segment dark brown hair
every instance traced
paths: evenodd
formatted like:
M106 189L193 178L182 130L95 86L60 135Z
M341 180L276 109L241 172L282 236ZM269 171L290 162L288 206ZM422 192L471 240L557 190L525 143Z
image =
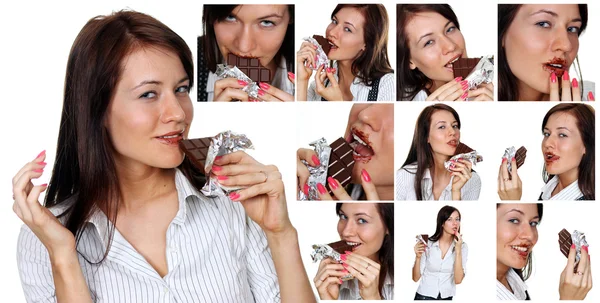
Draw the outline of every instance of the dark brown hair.
M108 106L123 71L123 60L134 51L146 48L156 48L174 53L181 61L191 85L193 84L193 64L191 52L183 39L165 25L150 16L132 11L120 11L107 16L98 16L90 19L82 29L74 42L69 55L66 72L62 115L57 145L56 158L45 201L45 207L62 206L71 197L75 200L59 217L65 217L65 225L79 240L86 222L97 209L104 211L111 222L109 245L112 241L121 195L113 154L114 149L104 123ZM200 182L203 176L193 169L187 159L179 167L196 187L202 186Z
M374 203L384 225L388 232L385 236L381 247L378 253L379 260L381 267L379 278L379 289L381 295L384 284L386 275L389 275L392 281L394 281L394 203ZM336 203L336 215L340 215L341 208L344 203ZM392 298L383 298L387 300Z
M214 29L214 23L222 21L229 16L238 5L213 5L205 4L203 7L203 14L202 18L203 28L203 34L202 39L204 46L204 54L198 54L198 56L204 56L207 68L212 72L216 72L216 65L223 61L223 57L218 47ZM294 4L287 5L290 16L290 21L282 44L274 59L278 65L282 56L286 59L287 71L295 71L295 52L294 48L295 26L294 22L295 10Z
M582 158L578 168L578 186L583 195L583 200L595 200L595 111L591 106L581 103L562 103L551 108L545 116L541 128L543 133L549 118L553 114L560 112L564 112L572 115L577 121L577 127L581 135L586 151ZM548 174L544 165L542 176L545 184L554 176Z
M462 219L462 216L459 210L454 207L446 205L439 210L436 221L436 229L434 234L428 239L432 241L433 242L435 242L439 240L442 235L443 231L443 226L446 220L451 216L454 211L458 212L459 218ZM460 226L458 232L460 233Z
M498 4L498 87L499 85L498 96L499 101L519 101L518 90L518 84L517 79L510 69L506 57L506 53L503 44L503 40L519 9L521 8L522 4ZM578 5L582 23L578 36L582 34L586 27L588 18L587 4L580 4ZM582 88L581 92L583 93L583 81L580 81ZM579 64L577 59L577 65ZM581 75L581 70L579 74Z
M378 79L388 73L393 73L388 57L387 45L388 41L389 21L386 9L382 4L338 4L331 15L331 19L343 8L354 8L358 10L362 13L365 20L363 37L366 46L364 51L352 62L352 74L361 78L365 85L370 86L374 80Z
M435 168L432 149L428 141L431 123L431 117L436 111L443 110L450 112L457 121L459 130L462 127L458 113L451 107L447 105L439 103L427 107L422 111L417 120L409 153L404 163L402 168L408 172L416 175L414 186L417 200L422 200L423 198L422 179L426 169L430 169L430 173L433 177ZM407 166L414 163L418 164L415 172L408 170Z
M410 50L408 40L408 36L406 32L406 27L409 21L415 14L425 12L434 12L439 14L453 23L459 31L460 27L457 17L449 4L397 4L397 42L396 53L397 67L396 65L397 75L397 100L401 101L405 100L410 101L422 90L426 90L427 94L431 94L427 88L434 83L418 69L410 70Z

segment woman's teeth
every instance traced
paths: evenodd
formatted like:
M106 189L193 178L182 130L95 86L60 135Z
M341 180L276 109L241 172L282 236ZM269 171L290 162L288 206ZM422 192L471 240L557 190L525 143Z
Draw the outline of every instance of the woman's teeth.
M511 246L511 248L512 248L519 251L523 252L527 252L528 250L528 248L527 247L517 246Z
M366 143L359 137L355 134L353 134L353 138L361 144L367 146L369 145Z

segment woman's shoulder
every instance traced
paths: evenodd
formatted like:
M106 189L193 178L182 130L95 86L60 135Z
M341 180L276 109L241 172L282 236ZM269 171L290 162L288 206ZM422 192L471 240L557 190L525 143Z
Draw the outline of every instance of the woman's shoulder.
M425 90L421 90L409 101L426 101L426 100L428 96L427 92Z
M401 167L397 172L398 174L407 175L407 174L412 175L416 174L416 173L418 166L416 162L415 162L408 164Z

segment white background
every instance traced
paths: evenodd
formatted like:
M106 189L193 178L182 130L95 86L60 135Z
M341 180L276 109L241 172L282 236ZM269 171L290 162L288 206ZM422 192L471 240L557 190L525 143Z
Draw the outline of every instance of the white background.
M24 2L12 1L0 8L0 27L2 43L0 50L0 81L3 105L0 126L3 134L0 162L0 216L1 242L4 248L0 252L0 302L23 302L23 295L16 265L16 241L21 223L12 210L11 178L28 161L46 148L48 167L53 166L61 111L66 61L73 41L85 23L93 16L106 14L128 7L154 16L185 39L196 58L196 38L201 32L201 17L202 3L198 1L128 1L102 0L83 4L78 1ZM496 182L498 168L503 149L511 145L526 145L529 151L526 163L519 172L524 182L524 197L532 201L537 199L541 185L541 120L554 103L504 103L466 104L453 103L463 122L462 137L464 142L481 151L485 160L476 167L482 178L483 187L480 202L460 202L456 204L463 214L463 233L470 248L468 272L463 283L457 287L457 301L461 297L469 302L494 301L495 270L493 242L495 227L493 201L497 201ZM238 104L195 104L195 119L189 135L199 137L230 129L245 133L252 139L257 149L251 154L264 163L275 163L284 174L288 201L295 201L295 149L323 135L331 141L344 133L351 104L321 104L317 107L289 104ZM548 202L535 251L536 271L528 283L533 299L543 302L557 299L558 274L563 270L565 260L556 247L556 235L562 227L586 231L592 255L600 240L594 233L598 228L595 216L600 210L596 203L574 202ZM436 213L443 204L437 203L403 202L396 205L396 293L398 301L412 298L418 285L409 279L413 257L414 234L433 231ZM313 242L324 242L337 239L335 208L332 203L314 202L289 202L292 221L299 231L301 250L305 259ZM495 1L491 6L480 1L469 1L473 6L467 8L456 1L450 3L458 15L470 55L479 55L480 40L497 34ZM424 104L396 104L396 170L403 163L411 140L415 121ZM597 18L598 4L588 3L591 12L587 31L581 36L579 53L585 78L597 81L598 71L595 54L599 44L591 38L598 35ZM314 22L327 22L335 5L324 1L294 1L296 5L297 41L303 37L301 24L307 26ZM389 49L391 58L395 58L395 1L385 1L390 19ZM317 265L305 261L311 282ZM302 121L295 120L309 110L317 115ZM488 25L476 23L470 26L471 18L490 21ZM49 178L49 171L36 182L45 183ZM588 301L593 301L597 289L589 293ZM336 112L334 121L328 123L332 111ZM195 88L190 95L193 102L196 97ZM290 1L273 0L268 3L282 3ZM324 31L325 25L318 25L318 32ZM494 53L497 44L490 42ZM487 42L480 45L487 48Z

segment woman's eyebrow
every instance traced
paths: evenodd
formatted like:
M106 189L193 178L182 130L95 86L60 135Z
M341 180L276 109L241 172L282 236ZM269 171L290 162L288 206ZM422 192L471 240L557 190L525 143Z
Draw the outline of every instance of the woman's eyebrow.
M362 215L366 216L370 218L371 218L373 217L363 212L360 213L355 213L354 216L358 216Z
M257 18L257 20L263 19L274 18L279 18L279 19L283 18L283 16L275 13L274 13L260 17Z
M443 123L448 123L446 121L442 120L438 121L435 123L435 125Z
M427 36L434 34L431 32L426 34L425 34L420 37L417 41L417 45L420 41L420 40ZM445 29L451 22L452 24L452 21L448 21L444 26Z
M531 16L538 14L545 13L553 16L554 17L558 17L558 15L556 12L546 9L542 9L540 10L535 12L530 15ZM582 22L582 21L581 17L576 17L571 20L571 22Z

